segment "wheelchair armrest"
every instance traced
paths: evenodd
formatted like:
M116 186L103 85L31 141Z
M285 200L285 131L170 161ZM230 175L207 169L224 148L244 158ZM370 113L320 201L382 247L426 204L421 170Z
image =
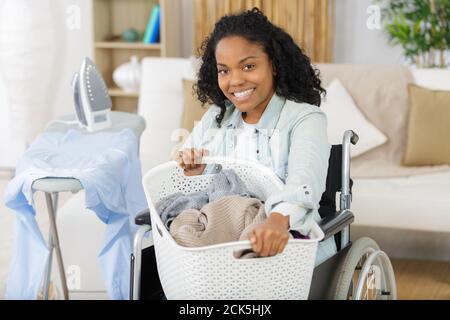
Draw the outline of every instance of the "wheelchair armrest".
M319 225L325 235L324 240L336 234L349 225L354 221L354 216L352 212L348 210L342 210L344 211L339 211L329 215L322 219Z
M148 208L138 213L135 218L135 224L138 225L147 225L151 226L150 212Z

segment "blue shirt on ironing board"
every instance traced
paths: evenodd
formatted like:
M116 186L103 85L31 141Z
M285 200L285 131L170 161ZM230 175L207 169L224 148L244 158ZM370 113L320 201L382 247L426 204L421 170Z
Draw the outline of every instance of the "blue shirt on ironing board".
M49 250L36 221L32 185L35 180L45 177L72 177L78 179L85 190L86 198L86 207L94 211L98 217L107 225L103 245L98 257L109 294L112 299L128 299L129 291L129 258L132 251L132 228L135 214L148 207L141 182L141 171L138 156L138 144L136 136L131 129L125 129L120 132L101 132L88 134L73 130L64 133L58 132L49 132L41 134L28 149L18 164L15 178L8 184L4 198L6 206L16 211L16 231L11 264L7 282L5 298L10 299L36 299L49 255Z

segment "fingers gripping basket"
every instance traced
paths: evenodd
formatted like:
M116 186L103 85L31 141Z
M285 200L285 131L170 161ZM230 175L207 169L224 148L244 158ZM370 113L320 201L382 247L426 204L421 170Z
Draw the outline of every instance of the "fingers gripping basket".
M143 178L144 188L150 210L159 276L165 293L168 299L307 299L309 291L318 243L323 237L322 230L315 224L308 240L290 239L283 253L272 257L249 259L235 259L233 252L251 247L249 241L240 241L195 248L189 248L178 245L165 227L155 209L155 204L161 199L176 192L187 194L203 190L213 181L214 175L206 175L187 177L175 162L168 162L152 169ZM272 193L283 188L283 183L274 173L264 166L246 161L221 158L205 157L205 163L221 164L223 169L233 169L251 191L264 201Z

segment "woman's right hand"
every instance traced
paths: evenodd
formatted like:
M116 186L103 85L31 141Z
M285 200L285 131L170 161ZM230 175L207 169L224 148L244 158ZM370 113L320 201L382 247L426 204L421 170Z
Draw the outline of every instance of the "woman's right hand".
M175 159L178 163L180 167L184 170L184 174L187 176L201 175L206 167L206 164L202 164L202 158L209 155L209 150L205 149L186 148L186 149L179 150L176 154Z

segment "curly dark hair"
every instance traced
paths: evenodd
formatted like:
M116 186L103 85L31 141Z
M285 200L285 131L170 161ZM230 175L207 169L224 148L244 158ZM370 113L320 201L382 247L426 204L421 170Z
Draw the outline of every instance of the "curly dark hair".
M212 33L204 41L200 49L200 54L202 61L198 76L198 81L194 89L203 105L207 103L216 105L221 108L221 112L217 115L216 120L219 127L226 111L225 103L226 99L218 84L218 74L215 55L216 46L222 38L232 36L240 36L251 42L260 44L272 63L276 73L274 77L275 91L278 95L290 100L308 103L320 107L321 101L321 96L325 94L325 90L321 86L321 81L319 77L319 71L312 66L309 58L303 52L290 35L282 29L272 24L268 19L257 7L236 15L226 15L217 22Z

